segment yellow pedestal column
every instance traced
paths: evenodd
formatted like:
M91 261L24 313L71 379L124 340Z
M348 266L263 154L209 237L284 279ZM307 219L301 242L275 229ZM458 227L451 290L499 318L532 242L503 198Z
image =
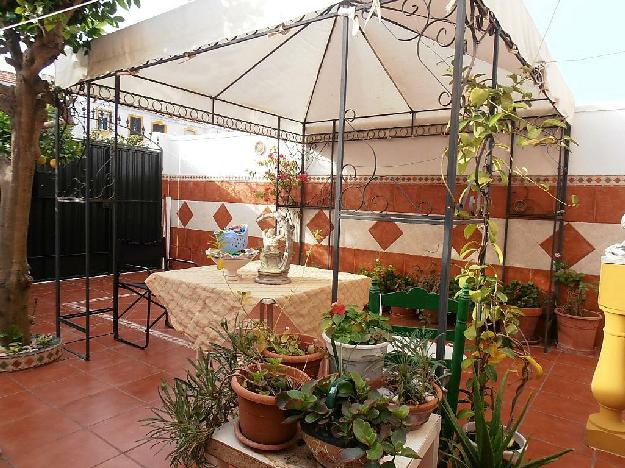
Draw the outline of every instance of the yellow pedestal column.
M593 395L600 405L599 412L589 416L587 423L587 443L592 447L619 455L625 456L625 424L621 415L625 408L625 265L615 264L602 264L599 288L599 306L605 315L604 337L598 364L593 377L592 386Z

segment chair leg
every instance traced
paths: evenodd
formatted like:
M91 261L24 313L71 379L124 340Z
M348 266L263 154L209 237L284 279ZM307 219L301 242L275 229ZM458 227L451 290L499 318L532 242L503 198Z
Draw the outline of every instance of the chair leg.
M152 296L151 292L148 292L147 297L148 304L147 311L147 319L145 331L145 345L146 349L149 344L150 333L151 323L151 314Z

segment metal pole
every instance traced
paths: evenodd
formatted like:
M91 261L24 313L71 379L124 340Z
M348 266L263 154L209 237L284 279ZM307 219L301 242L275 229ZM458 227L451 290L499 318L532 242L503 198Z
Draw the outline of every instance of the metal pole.
M502 266L502 281L505 285L508 276L507 261L508 251L507 253L508 241L509 223L510 219L512 196L512 179L513 175L514 153L515 138L514 131L514 123L513 126L513 131L510 137L510 154L508 174L508 182L506 196L506 213L504 229L503 259Z
M280 202L279 178L280 170L280 143L281 123L281 119L279 116L277 119L277 152L276 159L277 157L276 168L276 175L275 188L276 192L275 203L275 209L277 212ZM288 204L288 201L284 204Z
M56 336L60 339L61 331L60 325L61 303L60 259L60 221L59 187L60 145L60 119L58 91L54 93L55 102L55 158L56 160L54 188L55 194L54 203L55 223L54 228L55 232L54 243L55 254L54 259L55 281L55 322Z
M304 232L304 215L305 193L304 181L300 179L300 209L299 232L298 264L302 265L304 246L305 239ZM302 125L302 146L301 163L300 174L304 175L305 169L305 158L306 146L305 139L306 125L304 122Z
M85 360L90 360L90 204L91 186L90 182L91 174L91 143L90 139L91 121L91 82L88 82L86 92L86 112L87 116L86 123L85 156L85 195L84 202L85 208L84 212L85 218L85 329L86 336L85 341Z
M333 273L331 298L332 302L337 301L338 295L339 254L340 242L340 218L341 204L342 182L342 172L344 161L344 144L345 118L347 86L348 60L349 30L349 18L344 15L342 19L343 23L342 38L342 55L340 75L340 84L338 142L337 174L335 188L334 213L334 227L333 250L332 254L333 262Z
M436 352L436 358L440 360L444 359L445 351L445 340L448 306L449 282L452 245L452 234L455 206L455 189L456 185L459 118L463 85L462 80L464 49L464 37L466 14L466 5L464 1L456 2L455 49L453 63L452 101L448 150L447 175L448 192L446 196L446 201L441 273L438 319L438 332Z
M336 124L336 120L333 120L332 123L331 145L330 166L330 185L328 205L330 207L328 210L328 218L331 219L332 217L332 194L335 187L334 182L334 162L335 144ZM332 236L330 232L328 232L327 240L328 252L330 252L332 247ZM332 259L330 255L328 255L328 269L332 268Z
M119 338L119 280L117 242L118 244L117 233L117 183L118 135L119 106L120 94L120 76L115 74L114 109L114 136L111 160L112 191L111 196L112 207L111 234L111 249L113 282L113 331L114 339Z

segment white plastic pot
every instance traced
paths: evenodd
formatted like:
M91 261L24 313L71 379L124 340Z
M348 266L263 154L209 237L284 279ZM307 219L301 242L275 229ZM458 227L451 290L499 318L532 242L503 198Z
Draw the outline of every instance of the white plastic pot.
M518 444L520 448L515 450L510 450L504 451L503 456L504 460L508 461L515 464L518 460L522 451L527 444L526 438L519 432L515 432L513 438L514 441ZM467 422L463 427L465 433L475 433L475 422ZM477 447L477 445L473 440L469 440L474 447Z
M385 355L388 351L389 346L389 342L384 342L379 344L369 345L362 344L356 345L345 344L335 341L338 358L342 362L343 372L355 371L368 379L375 379L381 377ZM334 352L330 338L324 332L322 335L329 353L333 357ZM330 358L331 365L335 365L334 359Z

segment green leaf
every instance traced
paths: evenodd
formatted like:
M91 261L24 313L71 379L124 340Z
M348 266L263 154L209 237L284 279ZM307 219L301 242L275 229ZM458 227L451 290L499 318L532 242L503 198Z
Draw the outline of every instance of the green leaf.
M414 450L409 447L404 447L400 450L399 454L404 457L416 459L420 458L420 457Z
M394 446L400 445L404 445L406 441L406 434L405 430L399 429L397 429L391 433L391 441Z
M376 434L369 423L360 418L354 420L352 427L355 436L358 441L369 447L373 445L376 440Z
M464 237L465 239L469 239L477 229L477 225L475 224L468 224L464 229Z
M381 444L379 441L375 441L369 450L366 451L367 455L367 459L372 460L379 460L383 455L383 449Z
M561 120L553 118L549 118L544 120L542 124L544 128L545 127L552 127L554 126L562 128L566 128L567 124Z
M474 88L471 92L469 96L469 103L474 106L480 106L484 104L487 100L489 96L489 90L485 88Z
M498 244L494 243L490 244L492 245L498 257L499 263L503 263L503 253L501 249Z

